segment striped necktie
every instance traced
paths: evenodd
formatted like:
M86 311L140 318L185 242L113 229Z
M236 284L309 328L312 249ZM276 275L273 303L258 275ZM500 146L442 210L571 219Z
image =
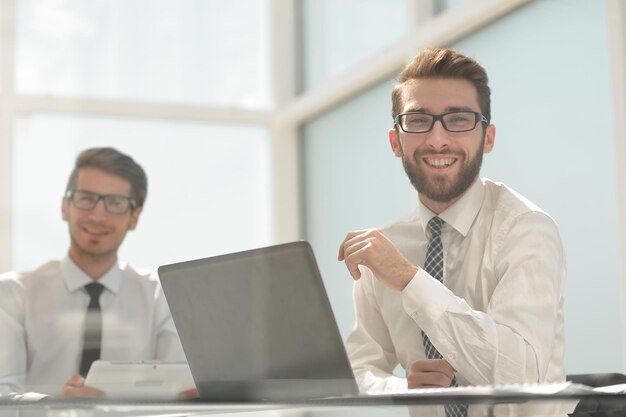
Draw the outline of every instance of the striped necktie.
M438 217L434 217L428 222L427 226L430 236L423 269L434 278L443 282L444 255L441 237L441 232L444 221ZM445 405L446 417L463 417L467 416L467 405L454 403ZM422 338L424 345L426 357L429 359L441 359L442 356L433 345L426 333L422 331ZM457 386L456 377L454 377L451 382L451 386Z

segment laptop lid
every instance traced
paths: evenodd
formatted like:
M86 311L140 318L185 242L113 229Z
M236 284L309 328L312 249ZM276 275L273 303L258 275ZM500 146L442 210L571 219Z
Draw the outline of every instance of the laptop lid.
M358 390L338 328L310 244L301 241L162 266L158 270L160 280L200 396L204 400L234 401L283 400L306 399L357 394Z

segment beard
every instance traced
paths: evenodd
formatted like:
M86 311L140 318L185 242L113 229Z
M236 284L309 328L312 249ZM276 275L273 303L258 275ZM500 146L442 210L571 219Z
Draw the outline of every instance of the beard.
M446 154L455 156L462 165L458 173L454 178L450 179L442 175L434 174L430 178L418 162L421 158L435 152L422 152L419 150L415 150L412 161L402 152L402 162L406 173L411 183L418 193L433 201L444 203L451 201L462 195L472 184L479 174L482 163L484 144L484 138L479 148L475 154L470 157L461 153L449 151L436 153L439 155Z
M71 244L71 250L75 255L85 259L90 259L94 260L103 259L116 258L118 250L126 235L126 230L122 233L93 221L80 221L68 219L68 227ZM99 231L107 231L109 236L103 236L95 239L84 232L83 228Z

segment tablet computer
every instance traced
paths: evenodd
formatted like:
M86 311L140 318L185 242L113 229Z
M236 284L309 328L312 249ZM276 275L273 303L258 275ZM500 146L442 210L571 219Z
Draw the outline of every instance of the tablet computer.
M97 360L93 362L86 377L85 385L102 390L108 398L162 399L166 400L178 398L181 392L196 387L187 362L162 362L154 361L130 362Z

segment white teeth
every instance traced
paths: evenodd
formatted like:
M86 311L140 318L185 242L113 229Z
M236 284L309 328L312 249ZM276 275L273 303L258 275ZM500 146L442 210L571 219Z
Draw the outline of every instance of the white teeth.
M104 231L97 229L93 229L85 227L84 229L87 233L94 234L100 234L104 233Z
M446 158L448 159L428 159L427 161L431 166L439 168L446 167L452 164L454 159L450 158Z

